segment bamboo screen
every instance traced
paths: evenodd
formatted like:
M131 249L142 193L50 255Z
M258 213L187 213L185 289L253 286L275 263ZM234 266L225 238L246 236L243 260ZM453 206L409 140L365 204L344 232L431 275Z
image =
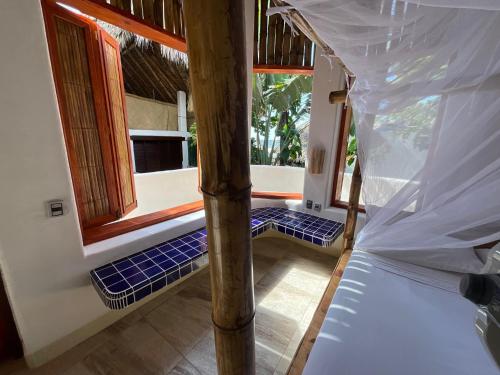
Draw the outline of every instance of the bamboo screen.
M271 69L312 69L314 65L314 53L315 45L297 28L295 36L290 26L286 24L280 15L267 16L265 11L274 6L274 0L255 0L254 43L254 67L259 68L267 67ZM185 39L185 28L182 0L89 0L95 2L104 2L113 7L120 9L122 13L137 17L150 24L160 28L184 41Z
M119 46L111 44L104 38L104 52L106 71L106 76L109 94L109 98L111 107L111 115L113 119L119 177L120 191L122 192L123 208L125 210L135 203L135 199L129 153L129 144L130 140L128 132L128 128L125 116L125 111L122 94L123 86L120 78L119 51Z
M185 29L183 17L182 0L107 0L106 3L134 16L144 20L145 22L159 27L170 33L175 35L183 39L185 38ZM95 2L104 2L104 0L91 0Z
M65 126L66 137L69 138L74 150L73 154L76 159L76 170L71 171L77 175L81 204L84 212L80 213L83 225L89 225L94 219L110 214L110 207L106 184L105 174L99 138L99 134L86 48L85 32L83 28L60 18L56 16L56 34L58 59L60 66L60 80L64 99L61 104L65 106L64 111L68 117Z
M255 7L254 32L254 66L272 66L306 68L313 68L314 64L314 45L301 31L296 28L293 34L291 28L283 19L279 14L268 16L266 14L267 10L274 5L272 0L255 0Z

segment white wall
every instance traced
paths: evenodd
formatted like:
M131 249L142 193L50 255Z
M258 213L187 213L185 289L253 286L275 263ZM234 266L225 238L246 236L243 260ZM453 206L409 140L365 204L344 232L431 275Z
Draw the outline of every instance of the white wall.
M146 173L138 173L134 174L136 192L138 207L123 218L126 219L150 213L203 199L202 195L198 192L198 172L197 168L189 168L176 170Z
M138 207L125 216L123 219L127 219L203 199L202 195L198 190L198 172L197 167L177 170L147 173L138 173L134 175ZM257 191L283 192L302 193L304 185L304 168L251 165L252 190Z
M321 48L316 48L313 82L311 113L311 123L309 131L309 150L318 145L326 150L323 172L321 175L311 175L306 169L304 179L304 193L303 210L321 216L344 222L346 210L330 207L333 177L339 132L339 127L342 109L340 104L334 105L329 103L329 92L343 89L345 80L344 72L338 64L324 57ZM305 208L306 200L311 200L315 203L321 204L322 209L319 213ZM363 224L364 216L359 214L359 228Z
M304 177L305 169L296 167L280 166L251 165L251 172L252 190L259 191L302 193L304 188Z
M38 0L18 1L11 0L0 3L0 31L3 35L0 42L3 52L0 73L0 109L2 124L0 128L0 175L10 177L2 179L0 186L0 260L6 286L23 340L26 353L31 353L74 328L73 323L80 315L96 316L99 312L94 303L83 307L83 315L80 305L73 302L78 299L89 300L90 289L76 286L83 285L81 263L82 255L81 240L74 205L74 201L48 57L40 4ZM61 218L46 219L44 202L56 198L65 199L67 213Z
M316 146L323 147L326 151L322 175L315 175L309 174L306 170L305 181L304 200L311 199L316 203L320 203L324 207L329 207L330 187L330 181L335 163L335 152L337 143L338 131L338 124L341 114L341 105L334 105L329 103L329 93L332 91L342 89L344 84L344 76L340 67L332 61L332 63L322 55L322 51L318 48L316 51L313 84L311 112L311 125L309 131L309 142L308 144L309 150Z

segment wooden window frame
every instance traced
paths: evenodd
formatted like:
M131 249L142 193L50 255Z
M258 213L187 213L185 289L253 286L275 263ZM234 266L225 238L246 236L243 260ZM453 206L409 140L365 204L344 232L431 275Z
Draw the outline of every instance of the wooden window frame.
M183 52L187 51L186 40L156 26L145 23L143 20L121 11L103 2L92 0L41 0L42 8L46 13L47 7L59 7L61 3L72 7L87 15L104 21L159 43ZM199 211L204 210L203 199L170 208L132 218L101 225L97 225L90 228L81 228L83 242L85 246L136 230ZM285 200L290 199L303 199L303 193L269 192L252 192L252 197L256 198ZM292 68L278 70L278 67L256 67L253 71L268 73L313 74L313 69L305 69L301 68L300 72ZM74 193L78 194L78 183L72 176ZM47 37L49 44L55 36L48 32ZM198 175L199 187L201 182L201 174L198 162ZM56 95L60 104L63 100L62 95ZM53 64L56 59L51 59Z
M281 74L294 74L309 75L313 75L314 71L314 67L300 67L302 66L297 67L291 66L269 65L253 65L253 73Z
M346 209L348 208L348 202L341 200L342 187L345 169L346 157L350 126L352 118L352 107L344 104L342 108L340 123L339 135L337 143L336 155L333 179L330 206L339 208ZM365 211L364 206L360 204L359 207L359 211L364 213Z

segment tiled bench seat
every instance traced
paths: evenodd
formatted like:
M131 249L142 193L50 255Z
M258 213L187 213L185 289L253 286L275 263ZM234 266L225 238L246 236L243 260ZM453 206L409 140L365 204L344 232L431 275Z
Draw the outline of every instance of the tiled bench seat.
M105 305L111 309L121 309L172 283L208 263L205 227L197 230L100 267L90 272L91 281ZM251 223L252 237L256 237L271 228L286 234L315 244L324 247L330 246L342 232L344 225L341 223L282 208L261 208L252 210L252 218Z

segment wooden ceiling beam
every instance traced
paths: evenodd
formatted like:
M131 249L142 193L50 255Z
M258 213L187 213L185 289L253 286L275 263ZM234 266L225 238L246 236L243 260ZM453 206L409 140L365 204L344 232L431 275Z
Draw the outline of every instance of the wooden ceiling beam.
M282 74L294 74L313 75L314 71L314 67L293 66L271 65L254 65L253 70L254 73Z

